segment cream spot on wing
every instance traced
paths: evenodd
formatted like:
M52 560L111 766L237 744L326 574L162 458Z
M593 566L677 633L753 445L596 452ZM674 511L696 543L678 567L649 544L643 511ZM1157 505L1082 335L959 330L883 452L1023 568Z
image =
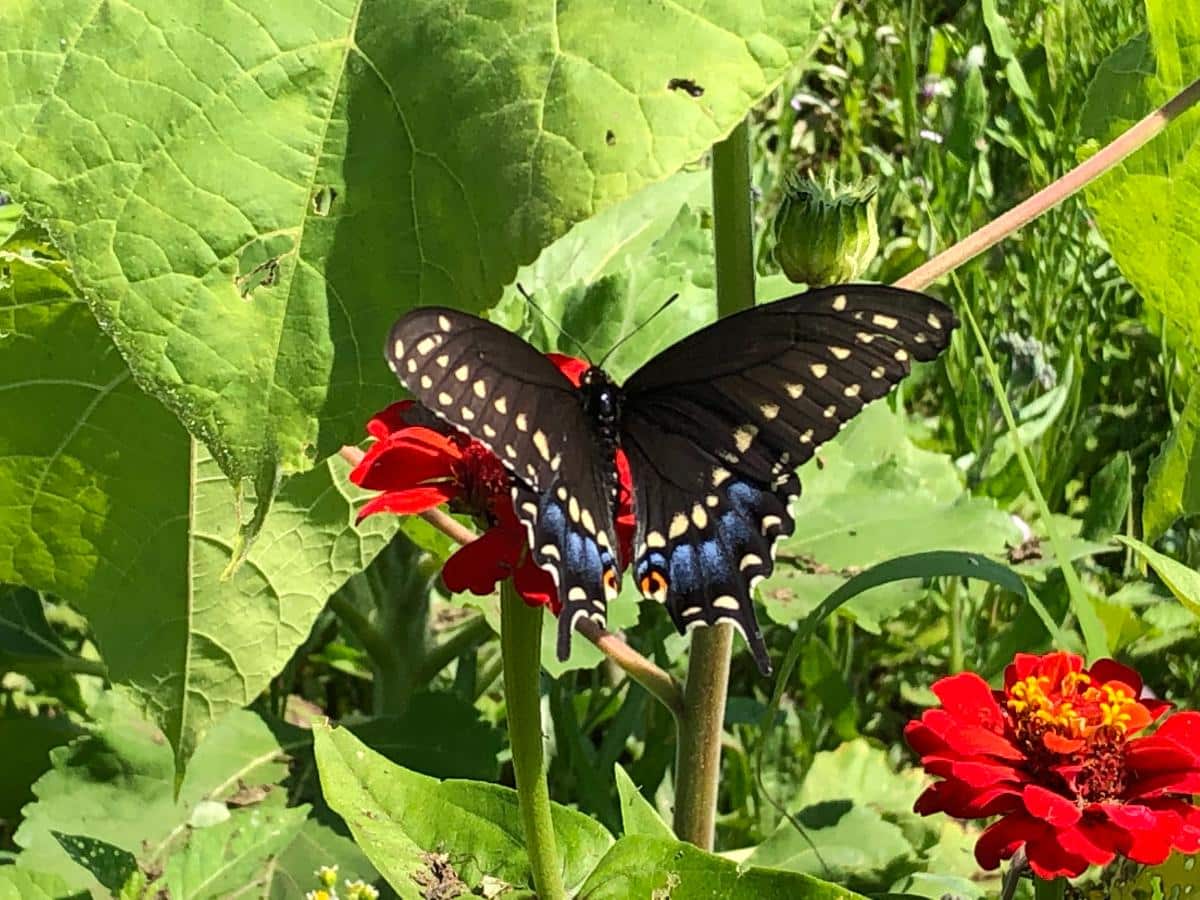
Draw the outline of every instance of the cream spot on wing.
M510 444L505 444L504 451L506 456L511 459L515 459L517 455L515 448Z
M725 468L719 467L712 470L711 481L713 487L718 487L731 476L731 472Z
M422 375L420 378L420 384L422 388L427 390L431 388L433 383L431 377L427 375Z
M773 403L765 403L760 406L760 411L764 418L771 420L777 417L780 409L778 405Z
M762 558L755 554L751 553L747 553L742 558L739 564L740 571L744 571L749 568L762 565L763 561Z
M702 612L702 608L699 606L690 606L681 611L681 616L688 618L696 616Z
M587 594L585 589L578 586L576 586L569 589L567 597L568 600L574 602L581 602L587 600Z
M662 548L666 546L666 540L660 532L653 530L646 533L645 543L648 548Z
M855 335L858 341L864 344L870 344L876 339L877 335L866 332L859 332Z
M858 384L854 384L846 387L843 392L846 397L857 397L861 391L861 386Z
M555 454L553 458L550 461L550 467L553 472L557 472L560 467L562 458L560 454Z
M800 437L801 443L807 444L812 442L814 431L810 428L805 431Z
M914 335L914 341L919 344L925 344L928 340L928 336L923 332L919 332Z
M886 368L882 366L878 366L871 370L871 376L876 379L882 379L886 373Z
M521 504L521 509L529 516L536 516L538 509L537 505L535 503L526 501Z
M736 429L733 436L735 441L735 445L740 453L744 453L751 445L758 431L757 427L753 425L747 424Z
M761 528L764 536L768 530L779 526L783 523L780 517L773 515L768 515L763 517L761 524Z
M438 403L444 406L449 406L453 401L453 397L449 394L445 392L440 392L437 397Z
M556 491L556 495L558 499L562 502L566 502L568 498L568 492L565 486L560 485Z
M540 552L543 556L555 559L561 559L560 553L557 547L553 544L545 544L540 548Z
M798 399L804 394L804 384L795 384L789 383L784 385L787 392L792 399Z
M438 345L438 341L432 337L425 337L417 343L416 348L417 352L422 355L426 355L432 351Z
M438 325L442 330L447 332L451 330L451 323L449 319L443 315L439 315L438 320Z
M825 408L823 414L825 416L823 417L833 419L837 412L837 406L832 404Z
M486 383L482 380L477 380L472 384L472 389L475 396L481 399L484 399L486 395Z
M448 366L449 360L449 354L442 354L435 358L435 363L440 367L444 368Z
M418 361L414 358L410 358L406 363L406 368L409 373L415 373L418 368Z
M872 315L872 322L876 325L890 330L896 328L899 323L897 318L883 314L877 313Z
M708 507L713 508L719 505L720 500L719 495L711 494L706 496L705 503Z
M730 595L723 595L716 598L712 601L712 605L717 608L733 610L737 610L739 606L737 599Z
M832 303L832 308L836 311L840 312L846 309L847 299L846 295L842 294L835 297Z
M470 372L468 366L464 364L455 370L454 374L456 379L464 382L468 380Z
M894 355L894 359L900 362L904 362L909 359L909 355L904 348L900 348L895 351Z
M943 326L941 321L934 313L930 313L927 317L927 322L930 327L936 330L942 330ZM397 349L397 355L400 355L401 351Z
M568 504L568 512L570 519L574 522L579 522L580 518L580 507L576 498L572 495L569 499Z
M402 340L398 339L394 342L393 349L394 356L399 357L403 357L404 353L404 345Z
M822 363L811 363L810 368L813 375L817 378L824 378L828 371L828 366Z
M841 360L845 360L851 355L851 351L846 348L838 346L830 346L828 348L835 358Z
M583 509L580 516L580 521L584 528L589 534L593 534L595 530L595 525L594 520L589 510Z
M528 421L525 413L519 413L515 418L515 424L518 430L524 432L528 430Z
M687 532L688 528L688 518L682 513L678 513L673 516L668 529L668 536L671 538L676 538L681 536Z
M466 421L473 421L476 417L476 415L470 408L463 406L460 411L462 418Z
M497 397L493 402L493 405L497 412L503 415L507 413L507 402L505 397Z
M546 461L550 461L550 450L547 438L543 431L539 429L534 432L532 436L533 442L540 456Z
M497 436L497 432L495 430L490 424L484 423L482 427L482 430L486 438L494 438Z
M692 524L698 529L704 529L708 523L708 517L706 512L702 505L698 503L693 506L691 513Z

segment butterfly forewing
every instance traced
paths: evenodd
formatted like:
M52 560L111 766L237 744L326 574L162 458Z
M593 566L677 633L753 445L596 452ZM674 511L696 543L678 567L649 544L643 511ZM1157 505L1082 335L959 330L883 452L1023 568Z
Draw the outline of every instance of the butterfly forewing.
M490 449L510 471L514 512L525 526L535 562L553 576L564 610L560 618L559 655L565 658L574 622L584 614L603 624L607 599L615 595L619 576L612 548L617 545L611 512L590 425L573 386L546 357L512 333L477 317L448 309L428 307L407 314L394 325L385 348L389 366L425 408Z
M636 372L626 385L622 441L629 452L638 505L634 571L644 595L665 601L678 627L728 620L740 626L762 670L770 669L749 599L753 581L772 572L774 543L794 529L787 503L800 492L793 472L867 403L884 395L909 371L911 360L933 359L945 346L957 320L946 306L924 295L882 286L841 285L791 297L728 317L668 348Z

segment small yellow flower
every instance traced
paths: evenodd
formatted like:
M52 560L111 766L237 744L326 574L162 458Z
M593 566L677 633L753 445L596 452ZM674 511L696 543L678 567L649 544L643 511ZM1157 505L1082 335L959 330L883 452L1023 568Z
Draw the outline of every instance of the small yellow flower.
M347 892L347 900L378 900L379 892L376 888L360 880L351 881L347 880L345 884Z

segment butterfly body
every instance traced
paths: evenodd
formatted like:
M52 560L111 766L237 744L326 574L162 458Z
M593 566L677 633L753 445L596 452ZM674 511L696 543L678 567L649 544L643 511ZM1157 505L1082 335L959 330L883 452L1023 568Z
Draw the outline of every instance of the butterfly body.
M772 571L775 544L795 529L788 505L801 493L795 470L869 401L882 396L907 373L912 359L932 359L945 346L956 321L948 307L924 295L876 285L841 285L790 297L725 318L662 351L619 386L598 366L586 369L575 387L547 358L513 334L476 317L448 309L420 308L399 319L386 346L389 365L418 399L436 415L488 446L510 471L514 511L526 527L533 560L553 576L561 601L558 652L565 659L575 622L585 616L603 624L606 603L617 594L621 569L614 525L619 451L628 459L637 525L633 545L632 574L643 595L664 604L679 630L728 621L739 627L764 674L771 666L753 611L752 587Z

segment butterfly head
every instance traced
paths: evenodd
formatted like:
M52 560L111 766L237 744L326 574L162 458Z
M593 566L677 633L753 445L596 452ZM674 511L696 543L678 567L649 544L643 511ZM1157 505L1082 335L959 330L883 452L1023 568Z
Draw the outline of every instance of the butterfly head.
M593 365L582 374L579 387L582 401L589 416L602 430L615 429L619 423L622 403L622 395L618 386L612 381L604 370Z

